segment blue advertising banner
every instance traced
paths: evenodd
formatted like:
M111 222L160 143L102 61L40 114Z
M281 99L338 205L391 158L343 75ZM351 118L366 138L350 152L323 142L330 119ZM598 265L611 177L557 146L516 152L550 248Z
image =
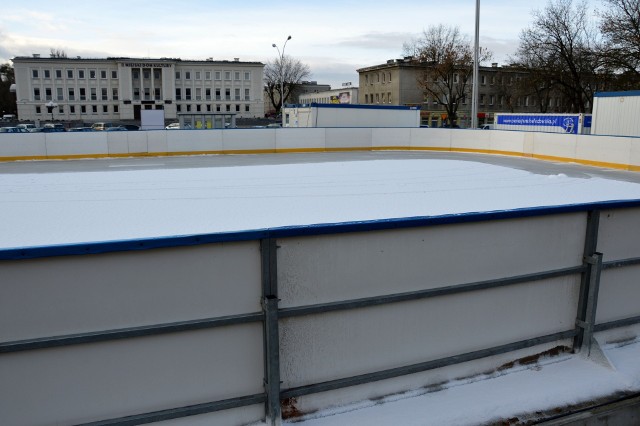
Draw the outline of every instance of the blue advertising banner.
M562 129L563 132L568 133L577 134L579 126L579 116L553 115L509 115L503 116L498 116L497 124L512 126L553 127Z

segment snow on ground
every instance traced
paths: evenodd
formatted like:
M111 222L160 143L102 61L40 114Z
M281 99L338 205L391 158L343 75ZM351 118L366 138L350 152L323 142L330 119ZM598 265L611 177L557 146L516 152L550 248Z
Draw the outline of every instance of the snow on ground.
M543 205L557 205L620 199L640 199L640 184L593 177L570 177L563 174L546 175L478 162L436 159L409 159L203 168L69 173L0 174L0 248L4 248L116 240L243 230L292 225L300 225L510 209Z
M596 362L580 354L575 355L569 354L540 359L535 365L517 366L501 372L448 382L437 392L413 391L387 397L381 400L363 402L319 411L302 418L284 422L284 424L297 424L301 426L384 426L391 425L414 426L452 426L479 425L512 418L521 414L560 408L622 392L640 392L640 339L627 342L603 345L602 349L610 365ZM254 426L266 425L262 423Z

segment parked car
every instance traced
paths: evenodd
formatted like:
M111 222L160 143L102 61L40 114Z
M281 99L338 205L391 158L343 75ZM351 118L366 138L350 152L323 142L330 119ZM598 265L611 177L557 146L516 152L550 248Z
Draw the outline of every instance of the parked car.
M131 124L123 124L119 126L121 127L125 127L128 131L137 131L141 128L139 126Z
M97 122L93 124L92 125L91 127L95 130L99 131L103 131L107 129L112 127L116 127L113 123L105 122Z
M27 123L23 123L25 124L19 124L14 127L16 127L25 129L30 132L34 129L36 128L35 124Z
M165 129L170 130L176 129L180 129L180 123L174 122L176 123L171 123L165 127Z
M45 127L42 128L37 131L48 133L61 132L65 132L65 131L64 127L46 127L46 124Z
M95 131L93 128L89 127L77 127L75 128L71 128L67 130L70 132L91 132Z
M266 126L268 128L280 128L283 126L279 123L271 123Z
M17 127L1 127L0 129L0 133L29 133L29 131L25 129Z
M493 130L494 128L493 124L485 124L481 126L480 125L480 129L485 130Z
M114 127L110 127L103 129L106 131L128 131L128 129L126 127L122 126L112 126Z

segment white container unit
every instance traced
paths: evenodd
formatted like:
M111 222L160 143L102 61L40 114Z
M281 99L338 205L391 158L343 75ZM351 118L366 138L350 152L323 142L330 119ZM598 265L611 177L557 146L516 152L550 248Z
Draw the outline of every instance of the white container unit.
M621 136L629 136L640 137L640 102L640 90L635 91L615 92L603 92L594 94L593 119L593 134Z
M341 104L313 104L288 106L284 108L284 127L400 127L420 127L420 107L398 106L361 105Z

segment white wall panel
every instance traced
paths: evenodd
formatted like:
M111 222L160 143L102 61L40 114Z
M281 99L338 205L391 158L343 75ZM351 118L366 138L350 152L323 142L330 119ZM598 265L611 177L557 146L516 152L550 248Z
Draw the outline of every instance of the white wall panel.
M447 150L451 149L451 129L415 128L417 129L411 129L412 134L411 147L414 148L437 148Z
M167 130L164 136L167 141L167 152L183 153L194 152L205 152L214 151L219 152L223 151L223 146L222 131L216 130Z
M534 133L534 145L533 154L545 156L549 156L565 158L576 158L576 153L577 135L557 133Z
M265 133L273 132L275 135L277 150L298 149L320 149L324 150L326 137L324 128L287 128L283 129L261 129L257 130L256 137L264 137Z
M484 132L489 132L490 138L490 149L496 151L519 153L524 154L525 152L525 140L530 133L531 132L496 131L498 130L484 130Z
M295 317L281 320L281 377L285 388L305 385L427 361L571 329L574 325L580 276L571 276L477 292L355 310L302 317Z
M289 307L404 292L505 277L581 265L587 216L582 213L534 218L360 233L339 234L304 238L290 238L280 240L278 275L280 307Z
M86 154L90 155L101 154L107 154L107 148L106 139L93 133L85 132L72 133L60 132L54 133L40 133L45 136L47 155L50 156L78 155Z
M46 156L47 154L45 137L40 133L22 134L4 133L0 133L0 158L5 157L21 157Z
M226 243L167 249L121 252L99 255L58 257L16 261L4 261L0 270L0 293L11 297L0 297L0 341L7 341L181 321L260 311L260 259L258 242Z
M618 138L590 135L577 135L576 158L582 160L623 164L630 164L631 144L632 139L628 138Z
M275 152L276 146L276 139L275 132L258 132L254 129L229 129L225 130L221 130L223 141L223 150L228 151L247 150L254 151L258 150Z
M325 128L326 140L326 149L345 148L372 148L372 128Z
M638 316L640 316L640 278L640 266L635 265L618 268L603 271L601 275L597 312L596 323L600 323L610 321Z
M3 424L15 426L65 424L75 424L191 405L259 393L263 391L262 329L260 324L248 324L221 328L135 339L127 339L97 344L88 344L44 350L3 354L0 372L0 411Z
M490 149L490 137L491 135L489 131L478 130L452 129L451 136L451 149L458 149L485 150Z
M603 253L603 261L619 260L636 257L640 257L640 208L628 208L630 209L608 210L603 210L600 215L600 223L597 250Z
M374 149L380 147L410 147L411 143L411 128L372 128L372 146Z

